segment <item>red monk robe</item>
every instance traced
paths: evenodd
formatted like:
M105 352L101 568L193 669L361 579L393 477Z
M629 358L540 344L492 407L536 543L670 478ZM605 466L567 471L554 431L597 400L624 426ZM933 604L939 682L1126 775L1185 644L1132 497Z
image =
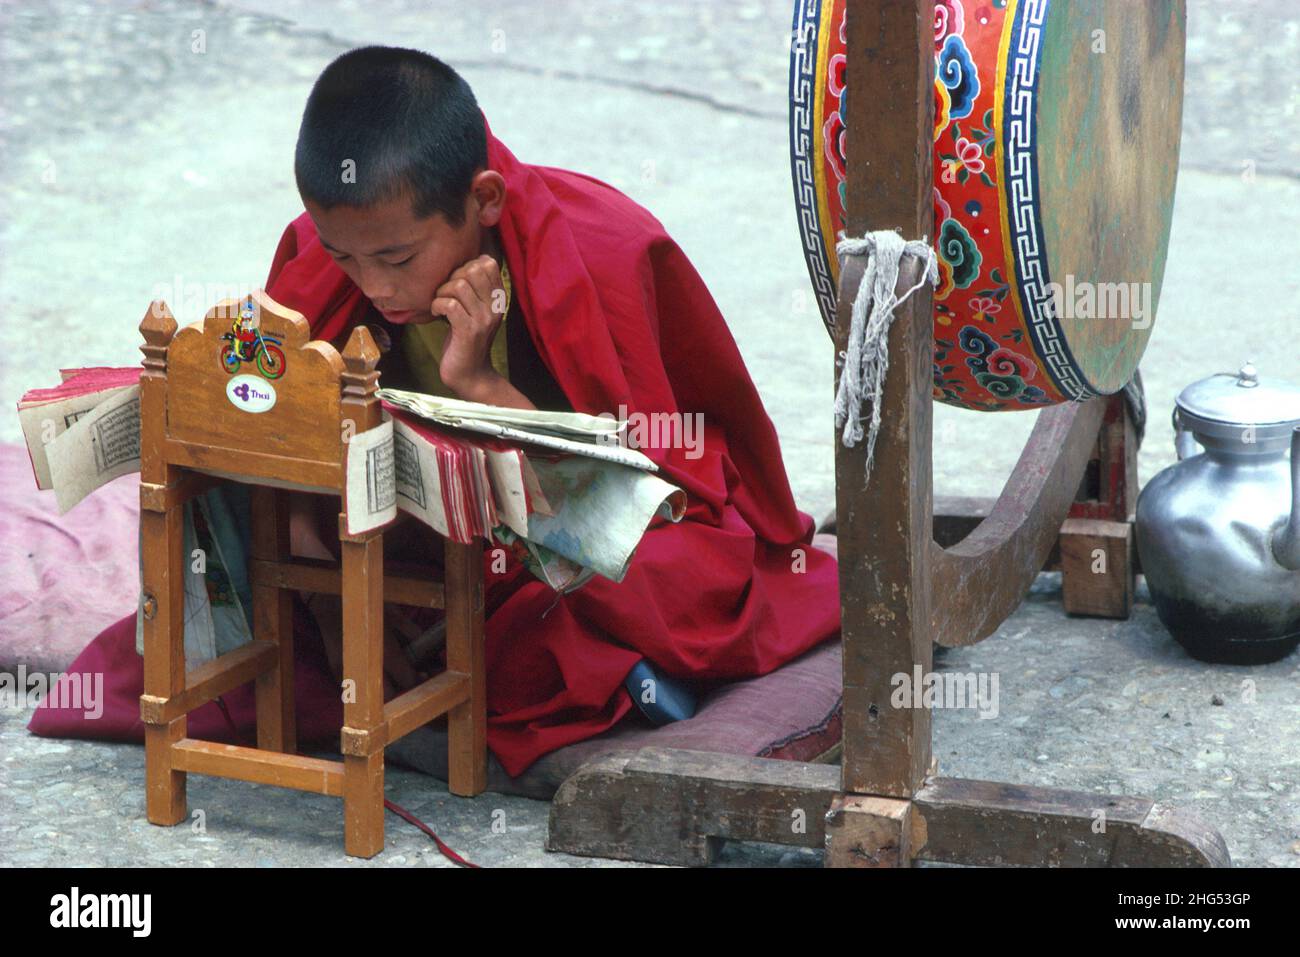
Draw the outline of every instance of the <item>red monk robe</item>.
M545 753L604 732L635 707L622 682L642 656L674 678L723 681L766 674L840 632L836 559L811 545L815 522L795 506L775 433L731 334L703 281L657 218L615 189L584 174L520 162L487 128L489 167L503 175L508 193L498 233L525 322L541 359L576 411L597 414L702 413L704 429L694 448L643 448L665 479L688 492L688 509L679 524L658 521L646 532L621 584L598 577L556 603L554 591L513 563L507 574L489 576L485 603L489 747L509 775L516 776ZM270 297L307 315L315 338L341 342L370 304L322 247L306 213L285 229L266 284ZM101 634L83 656L89 665L112 660L104 720L87 723L79 713L39 708L29 728L37 734L142 740L142 724L124 723L141 689L139 658L117 646L134 641L133 616ZM321 723L341 724L341 710L317 644L298 653L298 713L305 741ZM191 713L191 735L225 740L208 705ZM240 732L252 730L252 695L228 696Z

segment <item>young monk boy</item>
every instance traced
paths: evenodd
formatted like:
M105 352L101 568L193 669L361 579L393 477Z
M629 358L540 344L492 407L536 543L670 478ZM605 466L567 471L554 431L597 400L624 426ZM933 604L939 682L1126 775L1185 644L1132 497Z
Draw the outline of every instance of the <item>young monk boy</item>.
M657 519L643 537L622 583L598 577L561 598L512 559L503 573L485 548L488 746L507 772L516 776L545 753L605 731L640 706L624 683L647 672L698 692L715 683L766 674L839 633L838 569L833 555L812 547L814 520L795 507L776 434L723 317L698 274L655 216L617 190L585 174L521 162L494 136L469 87L455 71L431 55L411 50L369 46L346 53L325 68L308 98L296 148L295 177L306 212L285 229L265 285L271 298L306 315L314 336L342 346L357 323L369 324L382 350L381 383L507 406L629 416L700 416L703 439L643 447L664 479L687 492L687 510L679 523ZM295 513L295 549L329 554L337 545L337 503L329 503L323 520L306 506ZM410 522L384 537L417 552L436 552L436 535ZM414 667L392 646L384 656L391 694L417 680ZM311 607L337 657L337 607L315 598ZM300 682L299 715L314 706Z

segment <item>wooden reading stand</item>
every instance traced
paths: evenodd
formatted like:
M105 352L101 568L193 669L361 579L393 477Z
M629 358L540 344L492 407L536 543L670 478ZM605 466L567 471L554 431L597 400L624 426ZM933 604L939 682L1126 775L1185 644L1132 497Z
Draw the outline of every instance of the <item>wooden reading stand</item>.
M186 816L186 773L200 773L343 797L346 854L371 858L384 847L384 747L440 715L448 714L449 791L468 797L486 788L486 728L482 543L444 542L445 582L424 575L385 576L382 527L350 536L345 512L338 518L342 565L290 557L286 488L343 496L348 439L382 424L377 388L379 352L365 327L355 328L342 355L326 342L311 341L307 319L254 292L262 333L275 336L283 353L278 377L270 379L248 360L237 371L274 388L274 407L257 415L236 407L226 392L234 374L223 368L223 334L229 332L243 300L228 300L211 309L203 321L180 330L164 302L154 302L139 327L145 341L141 394L141 549L143 570L144 672L141 718L145 722L147 814L150 823L173 826ZM187 673L184 660L183 504L221 481L231 479L253 485L250 576L253 593L254 640ZM341 763L296 754L291 590L341 594L343 614L344 725L341 730ZM383 697L383 601L447 609L447 670L385 704ZM186 713L255 679L257 748L213 743L186 736Z
M891 708L891 675L931 671L933 644L968 646L990 635L1016 609L1060 538L1068 610L1124 617L1132 594L1131 531L1126 528L1136 488L1131 428L1118 396L1044 408L1004 492L986 514L979 506L935 524L931 461L933 320L931 289L925 285L899 307L887 341L891 356L869 491L863 492L865 442L845 449L836 431L836 478L843 645L842 758L839 766L660 748L606 754L583 765L563 783L552 801L548 850L683 865L707 865L722 838L825 848L828 866L906 866L918 860L970 865L1157 866L1225 866L1231 863L1222 836L1189 813L1145 799L936 776L930 710ZM933 235L932 169L934 51L932 1L850 0L848 7L848 89L875 93L848 96L847 156L872 159L849 164L846 235L893 227L908 239ZM864 261L852 256L839 275L836 352L844 351ZM1107 582L1095 588L1068 564L1098 546L1108 551ZM1095 446L1101 460L1091 482L1093 502L1071 505ZM904 259L899 293L919 281L916 262Z

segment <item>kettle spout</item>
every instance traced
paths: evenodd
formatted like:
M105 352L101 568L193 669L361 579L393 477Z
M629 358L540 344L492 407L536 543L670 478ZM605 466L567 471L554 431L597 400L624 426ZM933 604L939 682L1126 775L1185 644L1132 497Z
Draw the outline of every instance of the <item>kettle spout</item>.
M1300 425L1293 430L1291 445L1291 476L1292 498L1289 519L1285 526L1275 533L1272 545L1275 557L1282 566L1291 570L1300 570Z

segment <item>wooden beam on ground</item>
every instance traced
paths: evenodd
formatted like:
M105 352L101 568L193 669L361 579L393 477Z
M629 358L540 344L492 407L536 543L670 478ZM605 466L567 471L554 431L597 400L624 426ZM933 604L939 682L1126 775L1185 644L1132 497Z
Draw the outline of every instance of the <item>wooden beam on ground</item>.
M663 748L643 748L638 751L620 751L589 761L563 782L552 800L547 850L572 854L685 866L704 866L711 863L722 839L746 840L816 848L824 846L825 816L840 788L840 769L835 766Z
M935 778L915 796L913 807L920 820L914 830L924 831L924 845L914 849L917 859L978 866L1147 867L1208 867L1231 866L1227 846L1220 835L1193 814L1146 799L963 779Z
M613 752L593 758L566 778L552 800L547 851L682 866L710 865L724 840L760 841L779 845L827 849L827 866L903 866L911 860L978 866L1142 866L1157 867L1230 866L1228 851L1220 835L1193 814L1145 799L984 781L930 777L912 801L838 793L839 773L834 766L675 749L649 748Z

